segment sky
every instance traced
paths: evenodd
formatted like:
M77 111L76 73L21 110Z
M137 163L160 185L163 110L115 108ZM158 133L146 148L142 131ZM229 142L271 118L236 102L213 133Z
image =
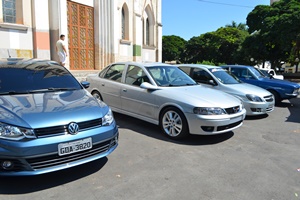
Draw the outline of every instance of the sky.
M170 35L174 35L179 36L186 40L188 40L195 36L199 36L204 33L215 31L219 28L231 24L234 20L237 24L242 23L246 23L246 19L248 14L258 5L270 5L270 0L162 0L162 28L163 36Z

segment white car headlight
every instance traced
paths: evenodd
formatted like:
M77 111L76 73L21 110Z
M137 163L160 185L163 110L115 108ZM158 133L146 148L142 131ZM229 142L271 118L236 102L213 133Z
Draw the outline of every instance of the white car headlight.
M107 126L111 125L114 121L113 113L109 107L109 110L107 114L102 118L102 126Z
M214 107L197 107L193 109L193 111L195 114L206 115L219 115L226 114L224 110L222 108Z
M259 102L263 102L263 100L258 96L250 94L247 94L246 96L250 101Z
M20 140L24 138L36 138L35 134L34 133L33 129L28 129L20 127L10 125L2 123L0 123L0 138L4 139L15 140Z

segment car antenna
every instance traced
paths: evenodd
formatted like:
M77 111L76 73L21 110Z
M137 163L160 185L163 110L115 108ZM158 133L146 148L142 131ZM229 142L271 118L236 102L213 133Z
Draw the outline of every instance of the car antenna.
M9 50L7 49L9 57L10 59L11 57Z

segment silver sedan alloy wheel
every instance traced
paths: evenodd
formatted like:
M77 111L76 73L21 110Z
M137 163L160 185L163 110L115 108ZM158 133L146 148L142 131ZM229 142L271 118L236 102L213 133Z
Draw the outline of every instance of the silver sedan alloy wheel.
M162 121L162 126L165 133L172 137L175 137L181 134L183 127L183 123L182 119L178 113L172 110L168 110L163 116Z

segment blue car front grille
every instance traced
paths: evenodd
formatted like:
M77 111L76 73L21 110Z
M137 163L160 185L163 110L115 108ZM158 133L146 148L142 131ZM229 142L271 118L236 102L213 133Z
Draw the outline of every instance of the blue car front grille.
M40 157L31 158L26 160L34 170L46 168L68 163L86 158L99 154L107 152L110 148L111 147L117 144L117 141L114 139L97 144L94 144L92 148L92 149L63 156L59 156L58 154Z
M42 137L54 135L61 134L65 134L68 132L67 127L68 129L68 124L60 126L49 127L34 129L34 131L37 137ZM97 119L83 122L79 122L77 123L79 126L79 130L80 130L97 127L102 125L102 119L101 118Z

